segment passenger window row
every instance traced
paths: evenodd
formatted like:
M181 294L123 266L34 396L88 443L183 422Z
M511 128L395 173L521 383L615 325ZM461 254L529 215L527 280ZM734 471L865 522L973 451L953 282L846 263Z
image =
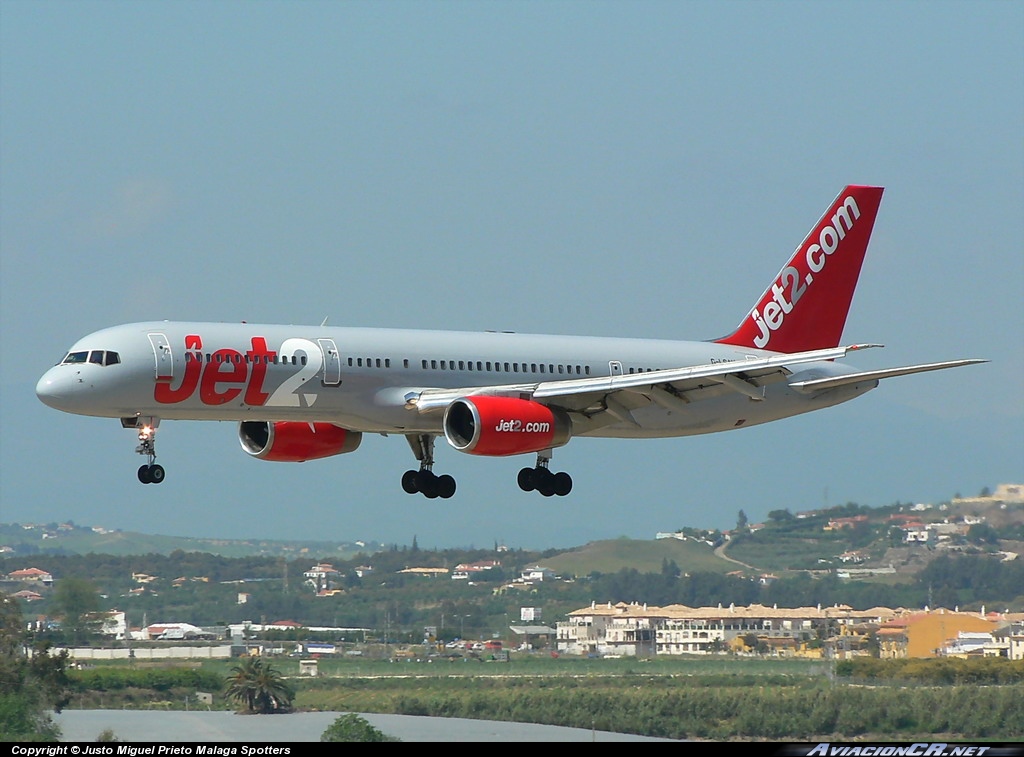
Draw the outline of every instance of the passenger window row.
M462 370L482 372L513 373L535 373L559 375L590 375L591 369L589 365L577 365L507 362L449 360L423 359L420 367L425 370Z
M272 357L266 354L253 356L236 352L197 353L185 352L185 362L248 363L261 363L279 365L307 365L307 357L303 355L280 356L275 353Z
M554 364L469 360L421 359L420 366L422 370L452 370L500 373L536 373L558 375L591 375L591 369L589 365ZM391 358L347 357L348 367L390 368L392 363ZM410 368L410 359L404 359L401 366L406 369Z

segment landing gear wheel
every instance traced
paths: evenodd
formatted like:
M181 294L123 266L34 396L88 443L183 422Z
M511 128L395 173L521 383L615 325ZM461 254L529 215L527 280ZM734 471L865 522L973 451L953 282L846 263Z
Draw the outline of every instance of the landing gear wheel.
M438 496L444 499L452 497L456 490L456 480L450 475L444 474L436 478L436 489Z
M137 473L139 481L145 484L157 484L162 483L165 478L165 470L161 465L155 464L144 465L139 468Z
M558 496L565 496L570 493L573 484L571 476L565 472L561 472L554 474L553 485L554 494Z
M409 494L415 494L419 492L417 481L418 471L414 470L408 470L403 474L401 482L404 491Z
M525 492L533 491L536 488L534 475L535 469L531 468L524 468L519 471L517 479L519 487Z
M539 468L536 477L538 480L535 488L545 497L549 497L555 495L554 480L554 475L547 469Z
M553 473L547 466L548 458L540 458L536 467L532 468L524 468L519 471L517 481L519 488L526 492L537 491L544 497L556 496L564 496L570 493L573 484L571 476L565 472Z
M404 491L410 494L420 493L429 499L440 498L446 499L452 497L456 490L456 480L451 476L446 474L438 476L431 471L434 461L433 453L435 440L435 436L430 434L407 434L406 439L412 449L414 455L420 464L419 470L407 470L402 477L402 487Z
M419 471L416 476L416 483L418 491L428 498L431 499L438 497L438 478L429 470L424 469Z

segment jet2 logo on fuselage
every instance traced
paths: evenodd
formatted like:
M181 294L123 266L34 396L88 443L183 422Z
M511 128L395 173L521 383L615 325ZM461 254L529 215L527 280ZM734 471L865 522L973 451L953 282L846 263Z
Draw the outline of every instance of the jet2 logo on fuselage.
M193 397L198 389L200 402L212 406L222 405L242 397L242 404L253 406L300 407L300 396L295 391L315 377L324 366L324 357L318 345L310 340L295 338L286 339L277 351L269 350L265 337L255 336L251 338L251 348L244 353L228 348L222 348L206 354L204 359L202 336L188 334L184 339L185 352L184 373L180 384L173 388L171 378L157 377L154 390L154 399L160 404L177 404ZM294 367L272 393L264 390L269 371L276 379L279 373L278 369L270 370L272 365L285 370ZM302 394L308 406L317 399L317 394Z

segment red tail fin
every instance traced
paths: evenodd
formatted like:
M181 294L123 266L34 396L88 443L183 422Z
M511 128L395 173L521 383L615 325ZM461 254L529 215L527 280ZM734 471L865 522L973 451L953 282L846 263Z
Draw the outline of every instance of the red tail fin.
M750 312L731 335L715 340L720 343L787 353L835 347L839 344L884 188L852 185L846 187L811 231Z

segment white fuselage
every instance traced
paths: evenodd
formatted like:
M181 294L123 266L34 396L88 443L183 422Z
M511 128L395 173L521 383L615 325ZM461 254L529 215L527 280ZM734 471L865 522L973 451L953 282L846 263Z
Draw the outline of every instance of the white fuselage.
M122 325L97 331L76 342L63 362L48 370L38 383L37 394L48 405L72 413L102 417L245 421L303 421L332 423L354 431L377 433L441 434L441 413L419 412L409 400L425 390L467 388L468 395L490 386L531 385L568 379L608 376L765 357L774 353L709 342L472 332L163 321ZM833 405L853 398L878 385L874 380L813 393L795 391L784 379L759 388L760 396L752 397L716 382L691 389L687 400L669 408L636 391L628 422L591 422L594 393L568 397L559 403L572 415L574 436L631 437L668 437L714 432L763 423ZM791 380L845 375L854 371L837 363L826 361L797 366Z

